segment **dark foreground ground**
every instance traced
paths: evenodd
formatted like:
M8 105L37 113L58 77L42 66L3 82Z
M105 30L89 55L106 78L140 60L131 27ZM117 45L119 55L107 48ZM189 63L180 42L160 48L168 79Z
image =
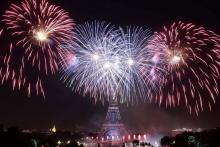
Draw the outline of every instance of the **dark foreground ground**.
M0 147L54 147L58 146L63 147L79 147L77 146L83 147L84 145L78 142L82 137L83 139L83 135L79 133L71 133L67 131L63 132L50 133L28 132L21 131L21 130L15 127L9 127L11 128L3 129L5 128L0 128ZM161 137L160 146L165 147L220 147L220 128L214 128L216 129L212 129L199 132L184 132L175 136L164 136L162 139ZM154 147L149 143L139 143L139 141L138 140L134 140L132 144L134 144L131 146L146 147ZM97 144L96 146L103 146L98 144ZM62 144L60 141L58 140L62 140ZM124 146L126 145L121 145Z

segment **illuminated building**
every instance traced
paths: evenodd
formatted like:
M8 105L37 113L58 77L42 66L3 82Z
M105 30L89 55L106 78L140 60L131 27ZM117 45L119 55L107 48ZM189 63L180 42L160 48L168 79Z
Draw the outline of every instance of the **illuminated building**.
M124 125L121 121L120 111L119 109L118 102L116 100L112 100L109 104L108 110L107 113L105 120L105 121L102 126L101 134L100 134L104 139L105 140L109 143L109 142L114 144L115 143L119 143L123 142L123 136L125 136L127 132Z

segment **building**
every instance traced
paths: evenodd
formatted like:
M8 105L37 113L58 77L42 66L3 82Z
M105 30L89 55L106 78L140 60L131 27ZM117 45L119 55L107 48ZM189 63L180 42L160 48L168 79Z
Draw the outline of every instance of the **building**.
M100 133L100 138L102 143L120 144L123 143L124 137L127 133L127 132L123 123L122 122L119 107L117 100L113 100L109 102L109 104L107 114L104 122L102 126L102 129Z

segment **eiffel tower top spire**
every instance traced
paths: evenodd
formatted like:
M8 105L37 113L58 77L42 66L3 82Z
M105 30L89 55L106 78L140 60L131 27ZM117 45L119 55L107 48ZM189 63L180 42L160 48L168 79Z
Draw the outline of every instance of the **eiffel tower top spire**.
M118 106L119 104L117 99L116 98L112 98L111 100L110 98L109 105L110 106Z
M121 117L119 108L118 103L116 99L112 99L109 103L107 114L105 120L105 124L120 124L121 122Z

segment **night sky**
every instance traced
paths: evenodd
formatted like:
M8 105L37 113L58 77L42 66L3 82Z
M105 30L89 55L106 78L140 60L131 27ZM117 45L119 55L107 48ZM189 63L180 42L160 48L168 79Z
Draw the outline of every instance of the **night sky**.
M99 102L95 104L93 100L88 97L82 97L73 92L68 88L66 88L64 83L59 80L59 74L45 78L46 88L46 98L34 96L28 98L24 91L14 91L7 84L0 86L0 123L3 123L6 127L11 126L17 126L26 129L47 129L55 124L58 129L79 130L96 130L100 129L102 121L104 120L107 106ZM59 5L64 9L69 12L76 24L82 24L87 21L97 20L111 22L112 24L122 26L131 25L148 27L154 31L158 30L164 25L181 20L185 22L191 22L198 25L201 25L220 34L220 21L219 4L216 2L208 0L207 1L193 2L191 0L187 0L172 2L164 2L167 0L151 0L148 4L138 0L131 2L119 0L49 0L53 3ZM201 127L210 128L220 126L220 96L216 98L217 102L213 107L212 112L206 112L200 113L198 117L195 114L191 115L185 109L180 107L173 109L160 108L156 105L147 103L139 105L135 105L130 107L125 106L121 106L121 114L125 124L131 128L135 128L139 130L170 129L180 127ZM0 15L4 12L11 2L17 2L20 0L0 0Z

